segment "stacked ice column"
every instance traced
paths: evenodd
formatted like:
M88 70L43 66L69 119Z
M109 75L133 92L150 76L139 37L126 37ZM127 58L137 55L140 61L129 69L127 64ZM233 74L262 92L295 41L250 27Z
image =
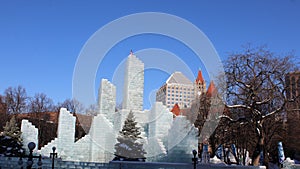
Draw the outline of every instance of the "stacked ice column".
M190 162L192 157L192 151L193 149L197 149L198 145L198 132L197 128L195 128L193 124L191 124L189 120L187 120L185 116L177 116L174 120L168 135L168 156L165 160L172 162Z
M125 120L129 112L132 111L138 123L138 127L142 128L141 129L142 134L144 134L143 128L146 127L143 125L146 120L147 122L147 117L144 111L143 110L143 102L144 80L144 63L131 53L128 57L126 63L124 79L123 97L122 110L115 114L115 120L114 127L116 131L117 131L121 130Z
M114 151L113 147L115 143L115 134L113 130L113 126L112 125L104 115L100 114L98 114L98 115L94 117L90 130L89 134L91 138L91 160L89 161L96 162L107 162L111 160L112 159L112 155Z
M58 137L58 145L57 150L60 156L64 159L72 158L74 149L73 149L75 138L75 131L76 119L66 108L62 108L60 109L59 118L58 129L57 133Z
M101 79L101 85L99 89L98 103L99 109L99 114L94 117L89 134L92 140L91 145L91 161L96 162L106 162L110 161L113 157L115 140L115 133L113 127L115 111L116 101L116 87L106 79Z
M116 87L106 79L102 79L98 94L98 99L99 113L103 114L111 123L113 123L116 104Z
M160 156L164 156L167 153L166 148L167 141L168 131L170 128L173 121L173 115L172 113L168 111L167 107L165 106L160 102L156 102L153 106L148 115L149 124L147 125L149 126L148 131L148 143L146 147L147 153L147 160L152 159L150 160L156 161Z
M123 99L123 106L122 104L123 109L131 110L142 111L143 107L143 100L144 80L144 63L138 59L135 55L131 54L128 57L126 64L125 73Z
M32 123L27 120L22 120L21 127L22 136L23 142L23 148L27 151L28 151L28 143L33 142L37 145L36 146L34 150L34 153L37 149L38 145L38 129L33 125L32 124ZM29 152L25 152L27 153Z

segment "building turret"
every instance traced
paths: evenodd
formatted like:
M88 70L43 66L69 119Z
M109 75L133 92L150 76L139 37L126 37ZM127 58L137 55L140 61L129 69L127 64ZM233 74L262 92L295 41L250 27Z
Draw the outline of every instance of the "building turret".
M197 77L195 81L195 92L196 96L194 97L197 97L206 92L206 83L203 77L201 69L200 71L199 69Z

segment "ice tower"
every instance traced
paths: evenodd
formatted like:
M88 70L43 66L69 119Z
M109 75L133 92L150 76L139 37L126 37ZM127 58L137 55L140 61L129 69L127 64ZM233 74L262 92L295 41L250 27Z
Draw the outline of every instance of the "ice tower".
M113 123L115 110L116 106L116 87L110 82L106 79L102 79L101 81L101 85L99 89L98 96L98 101L99 113L104 115L111 123Z
M143 110L143 100L144 80L144 63L140 60L131 52L127 59L125 71L124 89L123 94L123 106L122 104L123 109L141 111Z

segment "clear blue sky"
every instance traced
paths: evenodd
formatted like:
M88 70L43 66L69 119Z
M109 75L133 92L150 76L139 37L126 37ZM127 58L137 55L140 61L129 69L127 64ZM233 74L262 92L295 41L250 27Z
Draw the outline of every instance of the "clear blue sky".
M83 46L90 36L107 23L123 16L140 12L160 12L172 14L187 20L195 25L205 33L216 49L221 58L225 59L228 53L241 50L241 46L247 43L258 45L267 44L271 50L280 54L292 51L298 56L300 55L300 0L294 0L194 0L190 1L168 0L160 0L143 1L139 0L117 1L85 1L63 0L28 1L2 0L0 4L0 93L2 94L7 87L21 85L26 88L28 95L33 95L38 92L42 92L46 94L56 102L72 97L72 80L74 67L78 56ZM121 42L111 49L101 64L97 73L95 84L98 88L101 77L111 80L115 69L122 60L128 56L130 49L136 51L148 48L160 48L171 52L181 57L190 67L195 75L201 63L193 60L193 52L185 46L173 39L154 35L142 35L129 38ZM145 71L145 108L149 108L148 96L150 92L162 85L167 78L169 74L153 70Z

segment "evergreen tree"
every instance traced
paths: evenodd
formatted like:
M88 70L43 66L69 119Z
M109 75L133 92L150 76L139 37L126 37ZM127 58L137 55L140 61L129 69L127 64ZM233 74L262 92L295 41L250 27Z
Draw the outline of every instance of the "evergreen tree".
M16 140L21 142L22 141L21 138L21 133L20 129L17 125L16 120L14 115L10 120L9 123L8 121L4 127L4 130L2 134L3 135L8 136Z
M4 130L0 135L0 154L3 154L9 156L19 156L24 152L22 146L23 146L22 143L21 132L18 126L17 125L15 117L13 116L9 122L7 122L4 128Z
M124 125L122 129L119 133L119 135L117 139L118 143L115 144L115 148L116 152L115 153L116 159L118 159L123 158L124 160L133 161L141 159L145 159L145 155L146 153L143 148L143 144L139 141L143 138L139 135L141 135L140 128L136 126L138 124L137 123L132 112L130 112L127 117L125 121Z

